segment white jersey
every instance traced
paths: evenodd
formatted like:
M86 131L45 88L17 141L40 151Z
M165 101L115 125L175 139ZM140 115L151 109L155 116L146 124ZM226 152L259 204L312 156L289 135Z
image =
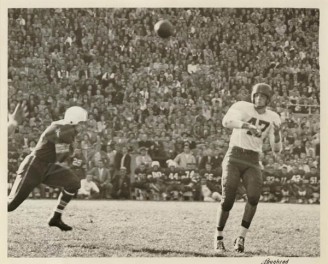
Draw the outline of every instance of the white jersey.
M237 120L250 123L258 128L262 132L260 136L256 136L251 134L248 130L244 129L238 129L234 128L231 135L230 140L229 147L236 146L245 149L252 150L258 152L262 152L262 147L264 139L269 136L271 147L274 141L274 129L273 122L277 125L281 125L281 120L278 114L270 110L266 109L265 113L260 114L254 109L254 104L244 101L240 101L235 103L230 107L223 120Z

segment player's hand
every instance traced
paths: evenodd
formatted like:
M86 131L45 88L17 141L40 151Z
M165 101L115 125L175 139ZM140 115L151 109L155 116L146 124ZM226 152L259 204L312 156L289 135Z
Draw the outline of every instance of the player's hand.
M25 101L22 103L18 103L14 111L10 116L9 114L9 120L12 122L17 122L17 124L21 124L24 119L28 116L27 107Z
M248 130L251 134L257 137L260 137L262 133L260 132L262 131L255 126L249 123L244 123L242 128L244 128Z

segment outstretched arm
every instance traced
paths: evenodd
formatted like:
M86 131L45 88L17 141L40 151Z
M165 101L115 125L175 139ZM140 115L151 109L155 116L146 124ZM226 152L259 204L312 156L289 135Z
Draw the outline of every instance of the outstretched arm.
M13 113L14 114L9 114L8 127L8 136L12 134L18 126L28 114L27 112L27 108L25 102L21 103L18 103Z
M274 154L279 153L282 149L281 134L280 129L281 131L280 124L273 122L273 124L272 128L270 132L270 142L271 148Z

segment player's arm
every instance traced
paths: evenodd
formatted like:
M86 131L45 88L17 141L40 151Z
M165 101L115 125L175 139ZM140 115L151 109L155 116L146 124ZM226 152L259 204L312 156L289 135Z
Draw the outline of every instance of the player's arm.
M280 129L281 123L280 118L278 119L277 117L277 120L273 121L273 123L271 127L269 136L270 138L270 143L273 153L277 153L281 152L282 148L281 135L281 127Z
M13 113L14 114L9 114L8 119L8 136L9 136L14 132L17 127L23 120L28 114L27 111L27 107L24 101L22 104L18 103Z
M257 127L245 121L245 117L244 113L247 112L247 109L243 109L241 102L237 102L230 107L228 111L224 117L222 121L222 125L227 128L232 129L246 129L250 131L253 135L257 135L260 132Z

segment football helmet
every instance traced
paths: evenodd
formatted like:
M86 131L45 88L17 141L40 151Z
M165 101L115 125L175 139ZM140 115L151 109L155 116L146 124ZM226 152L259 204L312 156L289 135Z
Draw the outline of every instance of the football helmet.
M272 94L272 87L267 84L263 83L259 83L255 85L254 85L252 89L251 96L251 100L254 105L254 95L258 93L264 94L267 98L267 105L270 102Z
M77 106L73 106L73 107L68 108L65 113L64 118L65 123L73 125L77 125L80 122L87 121L88 115L87 111L81 107Z

